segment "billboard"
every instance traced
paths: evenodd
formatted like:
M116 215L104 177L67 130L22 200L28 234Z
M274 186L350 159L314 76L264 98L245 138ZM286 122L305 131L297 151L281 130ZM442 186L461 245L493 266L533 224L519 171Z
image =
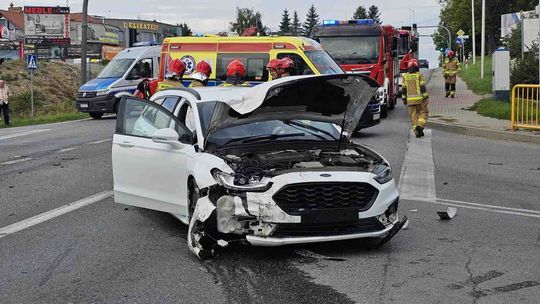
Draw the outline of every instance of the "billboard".
M70 44L70 11L69 7L53 7L31 6L24 6L25 43L39 45L65 45Z

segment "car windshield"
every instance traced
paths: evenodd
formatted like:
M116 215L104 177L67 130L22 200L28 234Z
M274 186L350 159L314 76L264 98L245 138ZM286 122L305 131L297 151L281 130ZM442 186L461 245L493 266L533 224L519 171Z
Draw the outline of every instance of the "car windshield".
M347 36L345 37L320 37L320 44L332 57L338 64L364 64L377 63L379 56L379 36Z
M123 76L127 71L133 63L135 59L115 59L108 63L106 66L98 76L97 78L119 78Z
M338 127L331 123L305 120L272 120L252 123L220 129L210 134L206 143L219 147L257 143L255 142L300 141L311 141L334 142L339 140L340 136L340 132Z
M314 51L305 51L306 55L315 66L321 74L340 74L344 73L337 63L324 51L320 50Z

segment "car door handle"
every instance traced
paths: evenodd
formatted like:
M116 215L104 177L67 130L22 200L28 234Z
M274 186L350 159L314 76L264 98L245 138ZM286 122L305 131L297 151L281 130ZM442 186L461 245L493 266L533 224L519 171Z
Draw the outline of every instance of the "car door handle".
M133 145L131 142L126 141L118 143L119 145L119 146L123 147L128 148L134 147L134 143Z

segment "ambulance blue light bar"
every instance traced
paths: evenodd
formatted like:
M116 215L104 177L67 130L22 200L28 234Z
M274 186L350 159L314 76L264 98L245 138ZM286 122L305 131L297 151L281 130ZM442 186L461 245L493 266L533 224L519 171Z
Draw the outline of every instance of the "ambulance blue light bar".
M334 20L324 20L323 22L323 26L330 26L349 25L355 25L353 24L362 25L373 25L375 24L375 20L371 19L357 19L355 20L344 21Z
M324 20L323 22L323 26L332 26L339 25L339 21L337 20Z

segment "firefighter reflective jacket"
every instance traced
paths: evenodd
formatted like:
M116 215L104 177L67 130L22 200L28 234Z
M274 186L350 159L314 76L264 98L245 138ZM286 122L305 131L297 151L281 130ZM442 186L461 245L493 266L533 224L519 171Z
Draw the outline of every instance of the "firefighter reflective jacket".
M455 76L460 70L460 63L458 59L454 57L453 59L446 58L444 63L443 66L444 76Z
M407 105L416 105L422 103L425 99L429 98L425 85L425 80L422 75L418 72L414 73L405 73L403 76L403 81L402 96L403 100L407 101Z
M169 79L167 79L159 83L158 90L159 91L165 90L166 89L173 88L184 87L181 81L176 81Z

